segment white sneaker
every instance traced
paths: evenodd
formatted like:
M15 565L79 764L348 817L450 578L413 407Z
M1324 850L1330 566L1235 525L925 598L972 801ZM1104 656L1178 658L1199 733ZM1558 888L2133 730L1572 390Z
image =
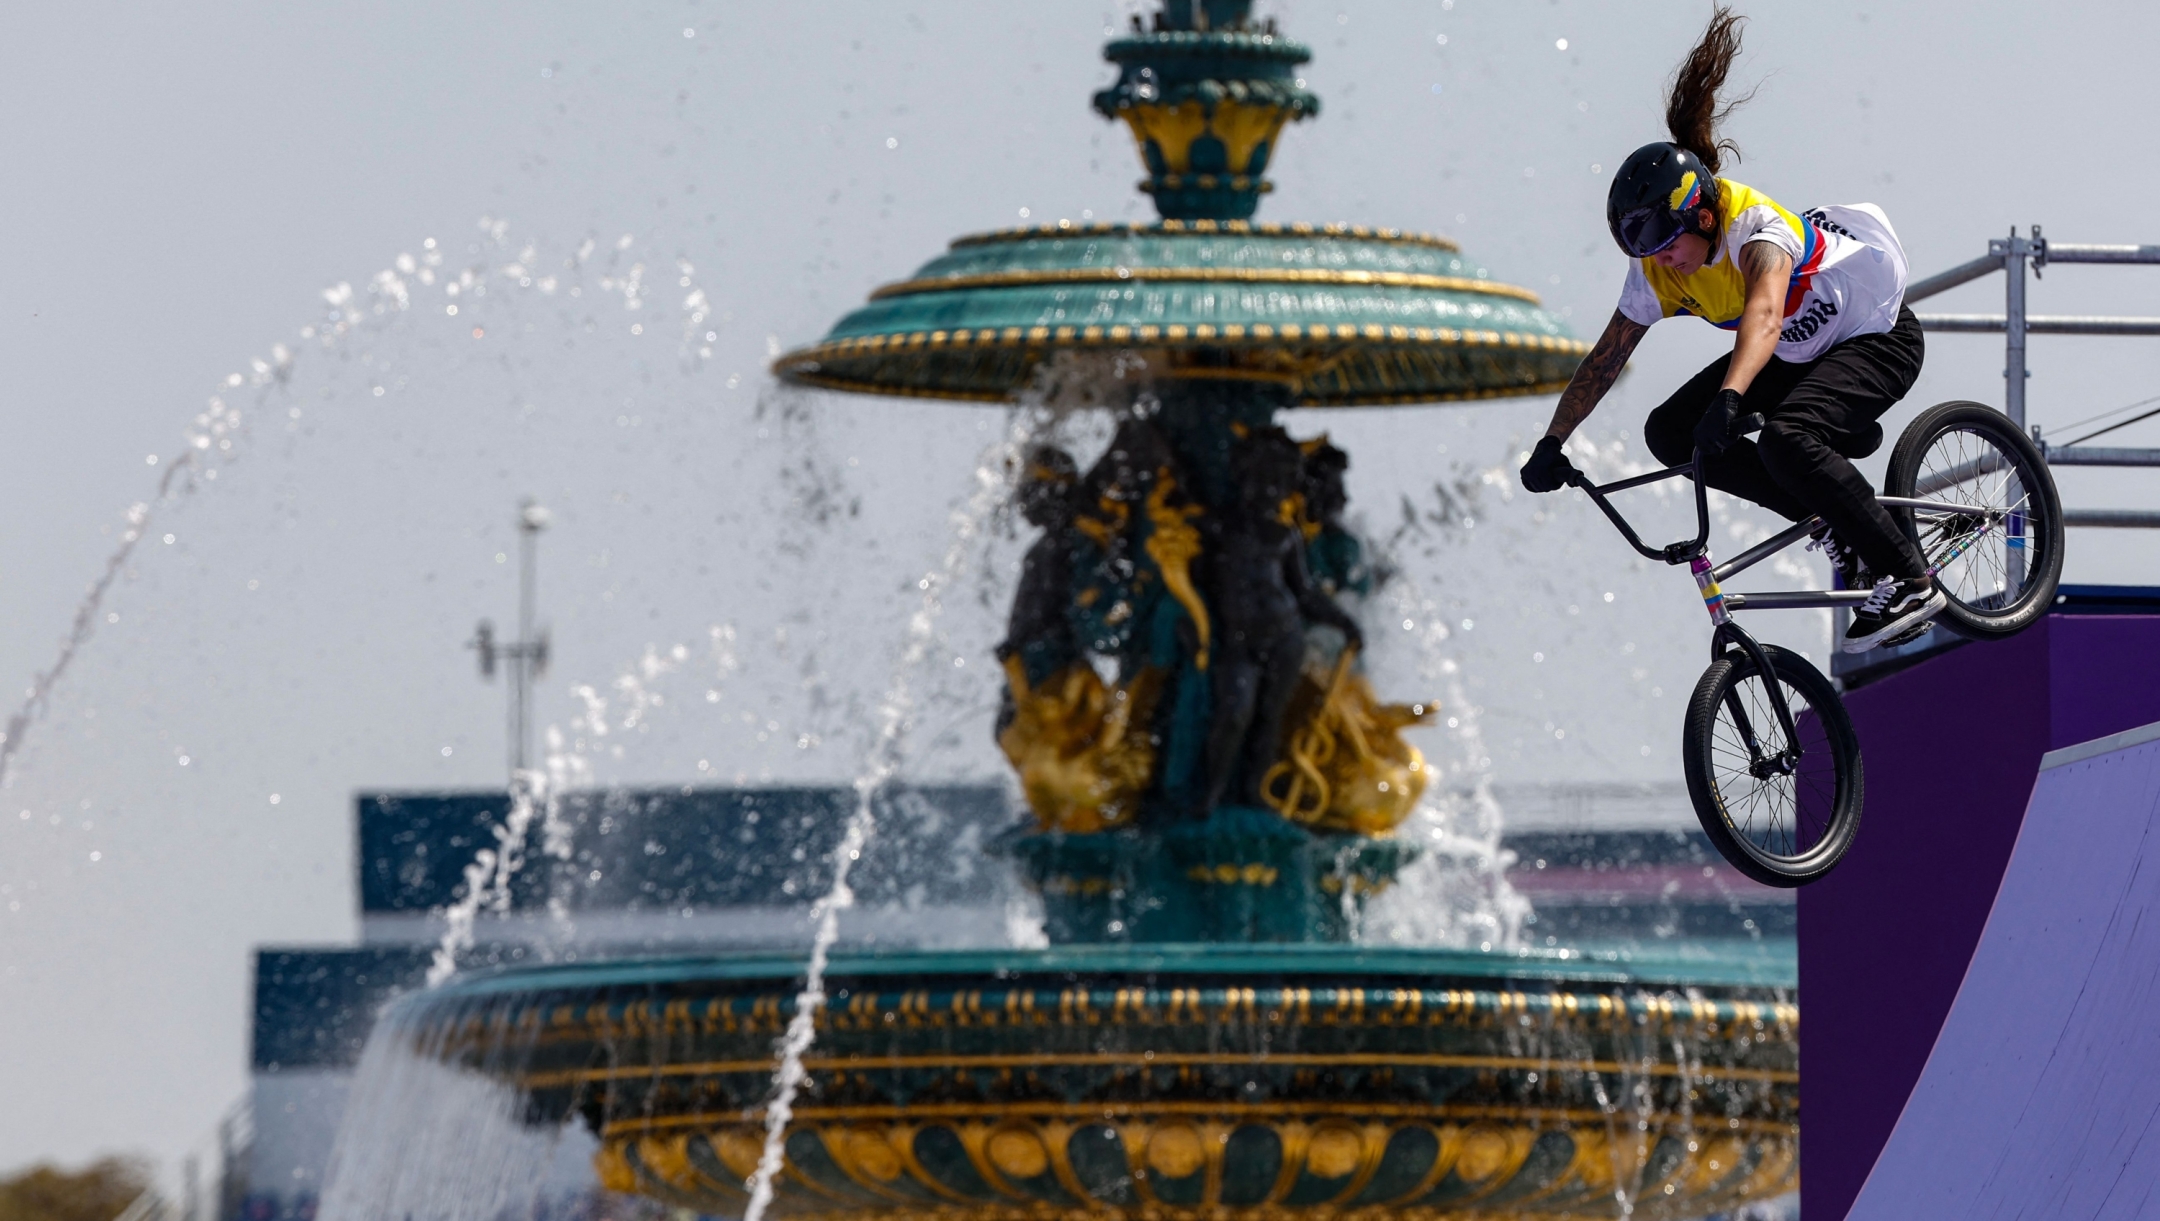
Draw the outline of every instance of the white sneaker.
M1862 653L1886 643L1902 643L1919 635L1930 626L1929 621L1948 603L1945 596L1928 577L1885 579L1876 585L1870 596L1854 613L1842 646L1845 653Z

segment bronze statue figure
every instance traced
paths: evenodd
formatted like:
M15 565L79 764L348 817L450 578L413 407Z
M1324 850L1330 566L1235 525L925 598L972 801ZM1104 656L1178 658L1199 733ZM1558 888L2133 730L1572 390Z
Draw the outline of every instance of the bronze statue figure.
M1143 668L1108 687L1084 653L1074 622L1075 554L1095 538L1078 515L1081 482L1074 459L1058 448L1038 445L1028 452L1016 493L1022 516L1045 532L1026 554L1005 640L997 652L1008 679L995 732L998 744L1020 776L1024 794L1045 830L1087 834L1130 824L1155 770L1155 747L1148 729L1161 679L1159 670Z
M1029 449L1018 483L1017 500L1022 517L1044 533L1026 552L1004 640L996 651L1001 662L1018 657L1031 683L1038 683L1080 657L1080 647L1069 616L1073 592L1073 533L1079 475L1072 456L1055 447L1044 445Z
M1231 452L1237 499L1224 519L1212 521L1205 563L1209 599L1218 623L1209 671L1212 693L1203 812L1227 801L1264 809L1261 783L1281 747L1283 716L1303 668L1307 621L1342 631L1347 648L1360 648L1363 636L1353 619L1307 577L1304 534L1293 524L1291 498L1298 489L1302 460L1297 444L1277 427L1252 431Z
M1374 580L1361 543L1342 521L1348 503L1345 476L1350 457L1324 434L1301 444L1303 455L1300 484L1301 510L1298 523L1306 539L1306 558L1310 577L1323 590L1334 597L1349 593L1362 596L1371 592Z

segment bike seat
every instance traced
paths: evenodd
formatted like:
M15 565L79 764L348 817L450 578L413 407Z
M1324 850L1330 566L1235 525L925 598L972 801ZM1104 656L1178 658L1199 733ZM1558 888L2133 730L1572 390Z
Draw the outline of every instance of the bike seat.
M1870 422L1861 429L1851 433L1834 436L1830 441L1832 449L1849 459L1864 459L1878 450L1886 437L1878 422ZM1735 418L1731 435L1742 436L1758 433L1765 425L1765 419L1759 412Z
M1832 438L1831 447L1848 459L1862 459L1871 455L1879 449L1886 437L1879 422L1870 422L1862 429Z

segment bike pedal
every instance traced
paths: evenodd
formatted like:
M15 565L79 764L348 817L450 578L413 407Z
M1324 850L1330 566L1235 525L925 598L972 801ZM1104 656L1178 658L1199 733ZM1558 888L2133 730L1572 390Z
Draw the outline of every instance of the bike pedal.
M1901 646L1917 640L1934 627L1933 621L1921 623L1912 629L1897 636L1880 642L1876 648L1892 648Z

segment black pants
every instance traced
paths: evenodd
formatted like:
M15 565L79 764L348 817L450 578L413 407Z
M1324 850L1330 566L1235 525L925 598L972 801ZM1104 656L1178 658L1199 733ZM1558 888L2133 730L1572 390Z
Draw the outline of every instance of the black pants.
M1773 357L1743 395L1743 412L1763 414L1766 423L1758 439L1739 439L1720 455L1705 459L1704 476L1708 485L1747 499L1796 522L1819 514L1876 576L1917 576L1926 570L1924 556L1893 522L1850 459L1866 457L1880 447L1884 435L1876 421L1913 386L1925 359L1922 330L1911 310L1903 308L1892 331L1844 339L1812 362L1792 363ZM1652 454L1669 466L1687 462L1693 454L1695 426L1720 390L1731 359L1729 354L1706 366L1649 415L1644 434Z

